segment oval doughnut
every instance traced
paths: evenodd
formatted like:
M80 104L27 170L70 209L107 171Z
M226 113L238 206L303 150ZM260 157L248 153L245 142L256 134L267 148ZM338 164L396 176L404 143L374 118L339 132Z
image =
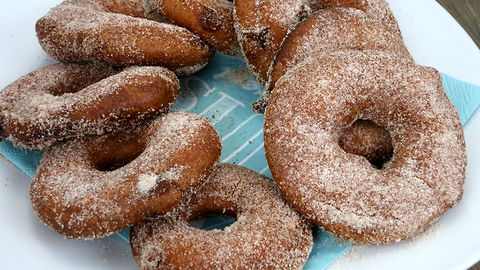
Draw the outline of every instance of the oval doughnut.
M258 101L254 103L254 109L258 112L263 113L269 96L277 81L286 71L294 66L310 55L318 51L323 51L347 49L366 50L382 50L398 57L408 58L412 59L405 45L399 28L392 15L392 19L387 22L378 14L368 14L361 10L350 8L331 8L318 11L297 25L285 39L268 73L268 81L265 87L263 95ZM389 10L386 6L384 14L389 14Z
M226 0L192 0L188 1L170 0L150 0L149 2L154 10L170 21L176 24L186 28L198 35L205 41L215 50L221 53L237 57L241 56L240 46L237 41L235 30L233 24L233 4Z
M191 190L201 184L202 180L209 175L221 154L221 143L218 133L206 120L197 115L184 113L170 113L148 121L144 124L125 131L96 136L87 136L56 144L46 150L32 180L30 194L34 211L40 220L62 235L68 238L91 239L105 236L129 227L149 217L173 210Z
M399 59L381 52L338 51L327 53L318 53L288 71L277 83L265 113L264 133L266 157L274 179L285 197L295 208L330 233L351 241L365 243L383 243L399 241L414 236L459 201L462 197L466 163L466 152L462 126L457 112L444 92L440 75L432 68L420 66L411 61ZM388 131L392 139L394 150L392 158L380 170L375 168L363 157L347 153L338 144L340 133L358 119L371 120Z
M178 96L179 92L179 82L174 73L162 67L130 67L123 69L116 69L111 67L95 64L73 64L59 63L36 70L20 78L0 91L0 117L4 136L15 144L27 148L44 148L59 140L69 137L90 134L98 134L108 131L124 129L132 125L138 124L149 118L169 110Z
M274 182L264 176L241 166L229 164L219 164L209 178L193 196L190 200L172 214L140 223L131 230L130 241L133 255L141 269L302 269L312 249L313 240L310 222L305 219L284 200ZM199 217L211 214L221 214L236 217L236 221L222 230L202 230L189 226L189 222Z
M117 3L109 1L105 3L97 0L67 0L52 9L36 23L36 31L41 47L54 59L65 62L71 62L94 61L116 66L135 65L154 65L163 66L173 71L178 75L185 75L193 73L204 67L213 56L213 52L209 46L193 33L182 27L159 22L153 14L146 0L130 0L128 6L125 1Z
M292 31L297 24L318 10L337 7L350 8L361 10L369 14L374 14L389 24L391 20L395 21L394 17L390 13L387 3L383 0L370 0L366 1L350 0L257 0L250 1L245 0L237 0L233 2L235 6L234 13L234 24L237 35L237 39L240 44L248 66L253 75L261 85L265 85L268 80L268 71L276 55L288 33Z

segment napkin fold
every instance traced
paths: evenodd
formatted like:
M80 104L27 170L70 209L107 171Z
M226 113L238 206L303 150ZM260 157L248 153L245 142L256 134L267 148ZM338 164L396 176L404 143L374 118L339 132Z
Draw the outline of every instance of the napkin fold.
M9 160L17 167L30 177L34 177L33 176L42 156L42 152L39 150L28 150L18 147L14 146L11 142L7 141L2 141L0 144L0 153Z
M476 110L480 103L480 86L479 86L462 81L455 78L446 74L441 73L443 81L443 85L447 95L455 107L456 107L463 125L465 125L469 119L473 114Z
M210 65L209 69L205 69L190 77L181 79L183 92L173 109L184 110L205 116L218 130L224 141L224 152L220 161L239 164L271 177L263 152L262 128L263 124L263 117L253 113L250 104L257 99L262 89L257 85L252 77L245 78L246 71L244 62L240 60L216 55ZM446 93L458 111L463 125L465 124L480 104L480 87L457 79L445 74L441 74ZM314 246L310 257L304 269L325 269L335 260L350 248L351 244L338 239L316 227L314 231ZM1 141L0 146L0 153L29 176L33 176L42 156L42 152L37 150L27 150L16 147L9 141ZM202 228L218 224L214 219L202 224ZM128 241L128 230L124 230L118 234ZM232 132L232 126L237 126Z

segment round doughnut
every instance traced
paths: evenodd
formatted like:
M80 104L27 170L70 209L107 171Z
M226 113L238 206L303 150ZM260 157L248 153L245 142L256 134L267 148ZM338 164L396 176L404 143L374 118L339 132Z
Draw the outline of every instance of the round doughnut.
M221 53L237 57L241 56L240 46L237 41L235 30L233 24L233 3L226 0L191 0L187 1L173 0L150 0L149 2L154 10L170 21L178 25L185 27L199 36L211 46L215 50Z
M370 0L366 1L350 0L317 0L313 1L301 0L237 0L233 2L235 6L234 13L234 25L238 40L245 56L247 65L253 75L261 85L265 85L268 80L268 71L278 52L284 39L294 28L297 24L318 10L337 7L350 8L361 10L369 14L376 14L377 17L385 19L386 23L391 20L395 21L389 10L388 5L384 0Z
M102 237L129 227L147 218L173 210L193 188L197 187L209 175L221 154L221 142L218 134L211 124L198 115L183 113L169 113L122 132L110 133L99 136L87 136L56 144L46 150L32 180L30 194L33 208L39 219L51 228L67 238L88 239Z
M430 224L462 198L467 159L462 126L457 112L445 93L439 73L432 68L420 66L412 61L402 59L380 52L347 50L315 54L287 72L277 83L265 113L264 133L266 157L274 179L287 200L298 210L328 232L347 240L363 243L384 243L400 241L413 236ZM390 134L394 148L392 158L380 169L375 168L363 157L345 152L338 143L343 130L359 119L369 120L384 128Z
M154 14L146 0L112 1L86 0L67 0L52 9L36 23L36 31L41 47L54 59L65 62L73 62L94 61L116 66L135 65L156 65L165 67L173 71L178 75L185 75L193 73L204 67L213 56L213 50L197 36L185 28L161 22L155 19L159 16Z
M0 109L1 129L4 136L15 144L27 148L44 148L59 140L69 137L90 134L98 134L108 131L124 129L132 125L138 124L147 119L169 110L178 96L179 92L179 82L174 73L162 67L131 67L119 69L97 64L72 64L60 63L41 68L23 76L3 89L0 93Z
M270 94L275 85L276 81L289 69L297 64L310 55L318 51L324 51L345 49L370 50L381 50L392 54L398 57L408 58L412 59L403 41L401 33L393 16L385 23L386 20L379 15L390 13L387 5L384 12L379 14L369 14L359 9L347 8L331 8L318 11L308 18L298 24L285 39L269 71L267 83L262 96L258 101L254 103L254 109L258 112L263 113Z
M196 192L191 199L173 213L140 223L131 229L130 240L133 255L141 269L302 269L312 249L313 240L310 222L305 219L284 200L273 181L253 171L238 165L220 163L205 183ZM189 222L203 216L213 214L228 215L236 218L236 222L223 229L203 230L189 226Z

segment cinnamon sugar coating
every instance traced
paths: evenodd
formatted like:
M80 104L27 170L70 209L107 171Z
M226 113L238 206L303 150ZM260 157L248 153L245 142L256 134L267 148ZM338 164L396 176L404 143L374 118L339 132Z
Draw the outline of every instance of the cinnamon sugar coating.
M87 136L56 144L46 150L32 180L30 194L33 208L39 219L51 228L68 238L87 239L102 237L129 227L147 218L173 210L191 190L200 185L213 169L221 155L221 143L218 133L203 117L185 113L170 113L148 121L144 124L122 132L110 133L100 136Z
M185 28L165 23L163 18L154 12L145 0L113 1L83 0L67 0L52 9L36 23L36 31L41 47L52 57L60 61L71 62L94 61L116 66L135 65L156 65L165 67L173 71L178 75L185 75L193 73L204 67L213 56L213 52L210 47L197 36Z
M5 137L17 145L27 148L44 148L59 140L70 137L91 134L99 134L109 131L120 130L140 123L147 119L169 110L178 96L179 90L179 81L174 73L162 67L130 67L121 69L95 64L71 64L59 63L42 68L23 76L3 89L0 93L0 114L2 129Z
M274 179L287 200L298 210L328 232L351 241L365 243L384 243L400 241L413 236L422 230L459 201L462 197L467 159L462 126L456 110L444 92L440 75L432 68L420 66L411 61L397 58L382 52L354 51L341 51L315 54L287 72L277 83L266 110L264 131L266 157ZM392 159L380 170L374 167L363 157L347 153L338 144L341 131L359 119L371 120L388 131L392 139L394 149Z
M367 50L379 50L390 53L398 57L412 59L405 45L398 25L386 2L382 1L378 1L379 6L377 10L372 10L368 13L359 9L349 8L331 8L318 11L297 25L285 39L268 73L268 81L265 87L263 95L254 105L255 111L263 113L270 94L276 82L286 71L294 66L313 53L320 51L332 51L344 49ZM379 9L383 12L378 12ZM372 13L375 11L379 13Z
M235 30L233 24L233 3L226 0L189 0L185 1L175 0L150 0L149 2L156 11L171 22L184 27L195 33L205 41L215 50L221 53L237 57L241 56L240 46L237 41Z
M173 213L140 223L131 230L130 240L133 254L141 269L302 269L312 249L313 241L310 222L305 219L284 200L273 181L253 171L237 165L220 163L205 183L193 195L191 199ZM235 217L237 221L224 229L202 230L189 226L188 222L208 214L221 214Z

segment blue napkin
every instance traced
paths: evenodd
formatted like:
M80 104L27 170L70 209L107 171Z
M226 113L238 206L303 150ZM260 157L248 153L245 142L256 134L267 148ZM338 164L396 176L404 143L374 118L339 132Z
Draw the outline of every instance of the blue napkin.
M38 150L28 150L14 146L11 142L7 141L2 141L0 144L0 153L13 163L16 166L29 176L33 177L35 170L39 163L42 155L42 152Z
M217 54L207 67L194 75L180 78L181 86L180 96L174 106L172 111L186 111L204 116L219 132L223 140L223 150L221 161L241 165L263 174L271 178L271 174L268 168L263 149L263 115L254 113L251 104L259 98L263 90L250 74L243 60ZM318 228L314 228L314 244L312 252L304 269L325 269L336 259L349 249L351 244L336 238ZM445 89L449 97L458 110L463 124L465 124L480 103L480 87L456 79L446 74L442 74ZM0 145L0 153L31 177L41 158L41 151L30 151L13 146L9 141L2 141ZM198 226L205 229L223 227L229 224L234 220L223 217L203 219ZM128 229L118 234L128 241Z
M442 74L444 88L449 98L455 107L456 107L462 122L462 125L465 125L468 120L473 114L477 108L480 103L480 87L476 85L465 82L457 79L446 74Z

